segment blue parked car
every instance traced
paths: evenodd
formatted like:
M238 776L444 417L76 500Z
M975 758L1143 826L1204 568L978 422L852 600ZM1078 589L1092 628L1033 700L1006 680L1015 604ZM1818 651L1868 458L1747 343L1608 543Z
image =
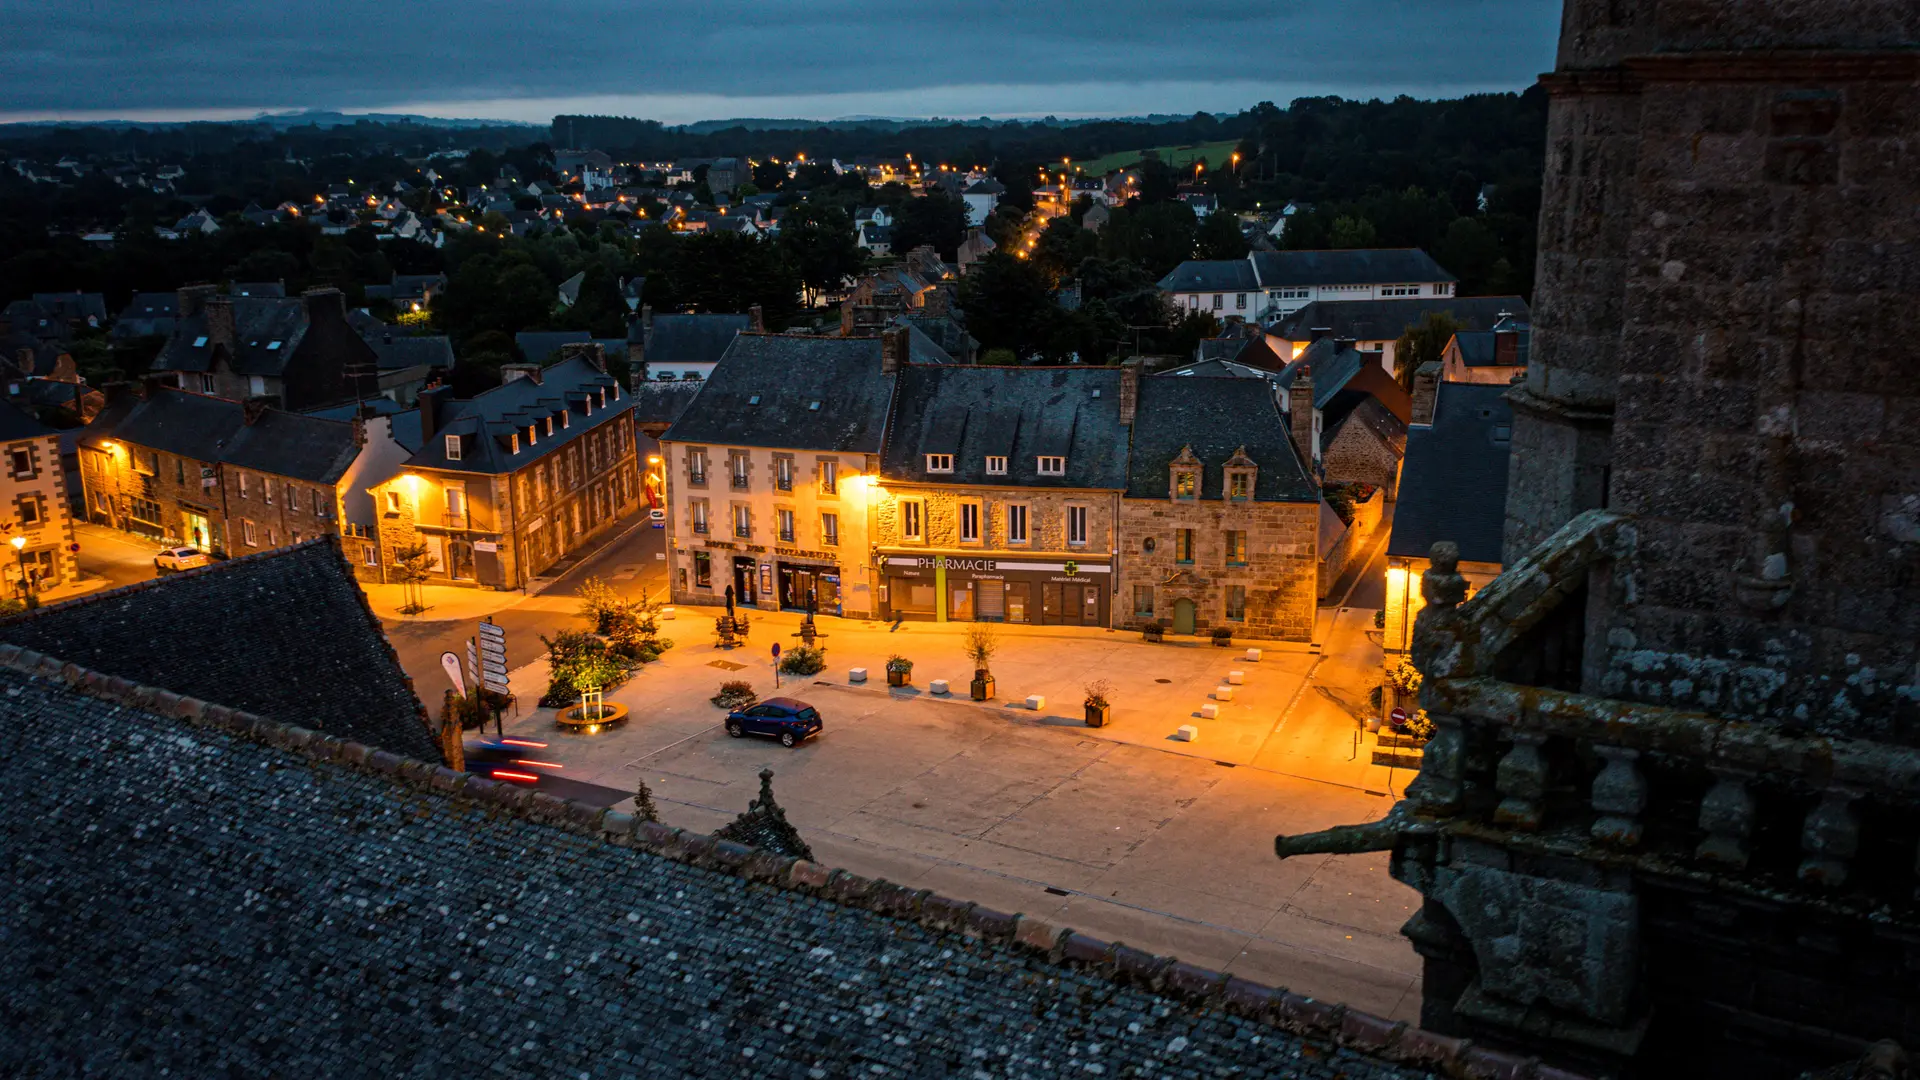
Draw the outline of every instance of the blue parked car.
M822 730L822 721L819 712L807 703L793 698L775 697L742 709L731 711L726 719L726 730L731 737L738 738L753 734L777 737L784 746L793 747Z

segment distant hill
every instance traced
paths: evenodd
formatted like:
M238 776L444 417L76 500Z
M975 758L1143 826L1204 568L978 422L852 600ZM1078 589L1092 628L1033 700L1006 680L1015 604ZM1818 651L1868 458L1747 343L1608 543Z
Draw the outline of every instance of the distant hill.
M303 110L283 113L261 113L250 119L226 121L156 121L112 119L90 121L70 120L17 122L0 124L0 132L10 133L65 128L96 128L130 130L163 130L195 125L233 125L284 130L307 127L327 129L365 124L407 125L444 129L493 128L504 127L538 129L546 126L515 121L472 118L443 118L409 114L366 113L350 114L326 110Z

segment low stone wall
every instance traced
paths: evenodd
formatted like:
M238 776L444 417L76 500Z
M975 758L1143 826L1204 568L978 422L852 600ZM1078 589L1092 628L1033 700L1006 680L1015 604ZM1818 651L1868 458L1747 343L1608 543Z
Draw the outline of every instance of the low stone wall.
M1319 578L1319 599L1324 600L1328 598L1336 581L1358 559L1364 557L1380 525L1384 512L1385 490L1377 487L1369 499L1354 506L1354 516L1340 540L1328 546L1322 557Z

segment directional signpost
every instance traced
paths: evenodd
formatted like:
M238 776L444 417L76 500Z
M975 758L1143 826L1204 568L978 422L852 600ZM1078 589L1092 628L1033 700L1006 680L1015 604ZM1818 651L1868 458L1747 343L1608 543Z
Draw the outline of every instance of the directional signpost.
M500 694L509 694L509 682L506 661L505 633L503 628L487 619L479 623L478 647L480 666L481 682L487 689Z

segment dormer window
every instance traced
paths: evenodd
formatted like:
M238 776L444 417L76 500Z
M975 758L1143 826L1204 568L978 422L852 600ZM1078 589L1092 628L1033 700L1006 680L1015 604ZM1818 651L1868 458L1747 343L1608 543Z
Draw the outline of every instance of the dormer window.
M553 435L554 428L553 421L553 417L550 415L545 418L545 434L549 436Z
M565 430L570 425L570 411L563 411L560 415L560 426Z
M952 454L931 454L926 454L926 471L930 473L952 473L954 458Z
M460 461L462 457L462 444L460 436L456 434L449 434L444 437L445 456L448 461Z
M1190 470L1181 470L1174 473L1173 494L1174 499L1189 500L1195 499L1197 494L1197 485L1196 474Z
M1065 475L1065 456L1052 456L1042 455L1037 457L1037 473L1041 476L1052 476L1057 477Z
M986 475L1003 476L1007 474L1007 457L990 455L985 458L985 471Z
M520 450L520 440L517 432L510 434L509 438L510 454L517 454Z
M1248 498L1250 493L1250 477L1243 472L1236 472L1229 475L1228 480L1230 500L1244 500Z
M1257 465L1242 446L1224 464L1224 497L1228 502L1248 502L1256 485Z

